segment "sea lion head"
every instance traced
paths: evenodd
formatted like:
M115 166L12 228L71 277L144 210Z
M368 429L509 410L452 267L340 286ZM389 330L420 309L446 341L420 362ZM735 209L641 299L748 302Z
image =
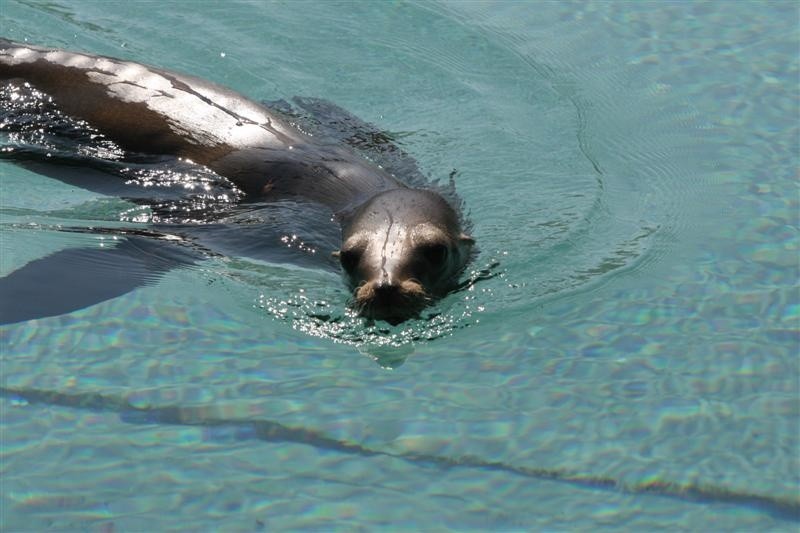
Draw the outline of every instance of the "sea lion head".
M444 294L456 284L458 276L467 262L474 240L461 231L458 214L441 196L432 191L416 189L400 188L383 192L373 197L356 210L343 229L343 246L337 255L354 291L354 304L362 315L396 324L417 315L432 300Z

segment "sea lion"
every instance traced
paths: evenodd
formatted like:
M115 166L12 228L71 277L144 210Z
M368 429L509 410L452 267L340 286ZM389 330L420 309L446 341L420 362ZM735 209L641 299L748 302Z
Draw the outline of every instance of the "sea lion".
M337 254L354 295L354 305L363 316L398 323L416 315L430 302L454 287L469 258L473 239L463 232L457 210L434 190L412 188L342 143L331 143L303 133L277 113L229 89L201 79L120 59L22 44L0 39L0 80L9 83L25 83L49 95L62 112L85 121L125 150L151 154L165 154L191 160L232 181L247 197L268 200L297 196L329 207L342 227L343 247Z

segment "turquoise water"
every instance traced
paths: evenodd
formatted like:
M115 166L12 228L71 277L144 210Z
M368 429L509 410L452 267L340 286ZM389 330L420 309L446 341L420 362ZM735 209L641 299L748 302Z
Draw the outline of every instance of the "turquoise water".
M197 269L172 271L157 284L72 314L2 327L2 421L0 521L4 530L465 530L640 530L794 531L800 514L800 405L798 257L798 57L800 12L794 2L751 3L293 2L190 3L6 1L0 4L0 32L8 38L128 58L212 79L257 99L273 100L298 94L323 97L396 134L431 179L446 179L453 169L481 251L465 277L474 281L470 289L450 296L434 308L435 317L392 328L365 325L345 312L346 291L337 274L233 257L208 262ZM0 167L0 270L5 274L56 249L99 244L97 236L52 231L55 225L107 225L129 206L4 163Z

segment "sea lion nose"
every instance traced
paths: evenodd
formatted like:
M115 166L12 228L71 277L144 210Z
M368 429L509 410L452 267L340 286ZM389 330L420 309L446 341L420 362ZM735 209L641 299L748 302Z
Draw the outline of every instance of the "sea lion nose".
M378 296L383 297L391 296L395 294L399 291L399 286L394 283L392 279L388 277L384 277L376 283L375 287L375 291Z

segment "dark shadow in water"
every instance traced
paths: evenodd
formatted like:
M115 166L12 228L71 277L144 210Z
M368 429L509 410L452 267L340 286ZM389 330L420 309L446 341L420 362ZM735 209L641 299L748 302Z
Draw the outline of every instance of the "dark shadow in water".
M745 506L768 514L778 520L800 522L800 499L734 490L711 484L685 484L655 480L631 484L625 484L613 478L580 473L568 470L519 466L469 455L457 457L419 453L393 453L330 437L315 429L288 426L278 422L264 419L258 420L225 419L208 416L203 407L166 406L162 407L136 407L125 398L97 393L70 393L33 389L19 389L0 387L0 396L8 400L95 411L116 412L123 422L134 424L161 424L183 426L197 426L233 430L237 439L305 444L317 448L363 457L382 456L391 457L417 465L435 466L442 469L463 468L491 470L543 481L559 482L586 489L604 490L630 494L661 496L697 504L712 504Z

